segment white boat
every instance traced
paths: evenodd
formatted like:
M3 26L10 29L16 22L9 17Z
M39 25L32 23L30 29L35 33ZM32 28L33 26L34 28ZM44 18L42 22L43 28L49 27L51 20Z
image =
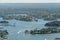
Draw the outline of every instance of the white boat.
M21 31L16 32L19 34Z
M45 40L47 40L46 37Z

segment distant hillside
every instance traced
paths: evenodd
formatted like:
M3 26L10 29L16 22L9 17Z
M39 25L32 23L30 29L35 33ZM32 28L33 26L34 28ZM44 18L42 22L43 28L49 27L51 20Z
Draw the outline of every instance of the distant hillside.
M58 17L60 18L58 15L60 15L60 3L0 3L0 16L3 16L11 14L27 14L35 16L39 18L44 18L49 17L53 18L52 17L54 18L55 17L59 18Z
M3 8L7 8L9 7L14 8L56 8L60 7L60 3L0 3L0 7Z

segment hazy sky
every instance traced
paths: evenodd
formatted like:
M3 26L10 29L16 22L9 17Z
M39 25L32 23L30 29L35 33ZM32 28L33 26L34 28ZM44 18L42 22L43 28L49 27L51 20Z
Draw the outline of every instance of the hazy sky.
M52 3L50 2L55 3L60 3L60 0L0 0L0 3Z

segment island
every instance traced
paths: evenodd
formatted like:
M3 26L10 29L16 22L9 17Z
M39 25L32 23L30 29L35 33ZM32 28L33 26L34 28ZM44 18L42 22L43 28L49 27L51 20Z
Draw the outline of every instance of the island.
M15 20L24 21L28 21L26 22L30 21L28 22L32 21L36 21L37 23L38 19L38 18L34 16L26 14L22 14L16 15L18 14L14 15L16 14L12 15L9 15L3 16L3 19L8 20L17 19Z
M49 22L45 24L45 26L50 27L60 27L60 21L51 21L53 22Z
M25 30L25 33L34 34L48 34L55 33L59 33L60 31L60 29L54 28L41 28L43 29L39 29L29 30Z
M0 21L0 23L10 23L7 21Z
M0 38L6 39L4 38L6 38L8 33L7 30L0 30Z

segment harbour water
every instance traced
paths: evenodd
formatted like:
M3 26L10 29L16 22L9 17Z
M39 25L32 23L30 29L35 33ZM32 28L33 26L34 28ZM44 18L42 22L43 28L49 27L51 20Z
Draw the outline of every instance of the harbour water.
M33 35L29 34L25 34L24 31L28 29L28 30L35 29L35 28L40 29L46 27L43 25L49 21L45 21L41 19L38 20L38 22L33 21L31 22L22 21L16 20L12 19L14 20L8 20L9 22L9 24L13 25L15 22L15 26L1 26L5 28L3 29L7 29L8 33L9 33L7 37L8 38L4 40L46 40L44 39L49 40L55 40L53 39L57 36L60 36L60 33L48 34L39 34Z

